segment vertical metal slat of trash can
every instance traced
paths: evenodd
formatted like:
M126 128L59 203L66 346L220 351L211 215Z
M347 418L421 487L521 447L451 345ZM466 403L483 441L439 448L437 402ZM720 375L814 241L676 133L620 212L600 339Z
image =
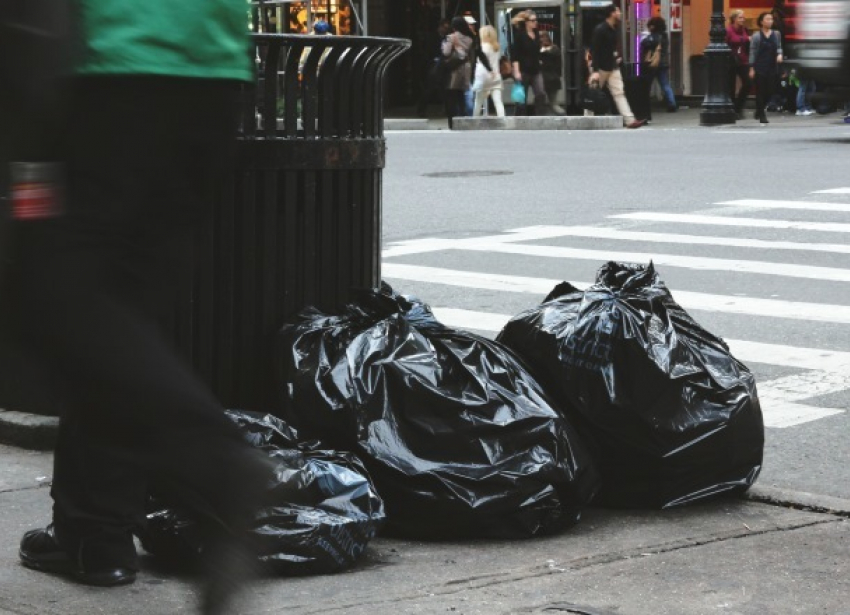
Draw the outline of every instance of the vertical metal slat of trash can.
M262 117L263 121L262 134L267 139L274 138L277 130L277 77L281 47L277 45L269 45L267 48L265 65L263 70L264 74L263 110Z
M237 344L237 354L241 359L232 365L235 379L235 395L241 397L248 392L249 376L256 360L255 341L253 333L257 290L256 279L256 270L257 264L255 244L256 230L257 176L258 171L255 166L243 174L244 181L241 187L241 205L235 226L235 253L237 257L236 268L238 272L235 299L236 316L235 337Z
M336 152L336 165L332 158L325 161L330 170L323 171L322 225L321 244L322 261L320 305L333 307L345 302L348 286L348 281L342 270L342 263L350 258L342 249L340 238L349 231L343 226L340 211L348 206L345 195L340 192L340 179L350 162L345 158L347 154L343 149L349 141L347 127L340 122L341 116L340 109L344 103L343 87L350 62L345 60L351 49L336 46L328 55L324 64L334 72L322 70L320 74L320 94L323 105L320 134L327 141L326 152Z
M380 282L379 278L373 276L367 251L372 244L372 239L368 233L372 202L368 170L352 171L352 209L353 229L351 234L352 246L352 259L351 282L352 286L364 287L373 286ZM370 81L377 73L377 67L385 52L380 48L372 48L362 54L355 65L356 79L361 83L360 87L368 89L371 85L374 92L374 83ZM372 97L367 97L355 105L358 138L374 138L372 120Z
M222 180L220 208L214 229L217 240L215 245L216 285L212 300L216 306L214 332L215 341L213 382L218 383L217 392L223 403L228 403L235 398L235 389L234 376L229 364L229 358L234 356L235 347L234 314L234 304L236 292L235 278L236 272L236 255L234 235L236 211L236 198L239 182L235 174Z
M361 94L363 86L365 71L371 58L380 51L376 48L364 48L358 55L352 67L351 73L353 90L350 107L350 121L352 128L352 136L358 138L365 137L365 117L364 113L365 105L364 98Z
M319 107L318 72L319 63L323 54L323 49L315 45L310 47L306 60L301 71L302 107L302 124L305 138L314 138L316 134Z
M341 137L336 120L337 116L336 111L339 105L339 94L340 60L345 49L341 47L333 47L325 57L318 71L318 98L319 104L318 115L319 127L318 134L323 138Z
M284 89L283 93L284 103L284 131L282 137L287 138L294 138L298 131L298 105L300 97L299 64L301 54L304 49L303 45L296 44L288 48L285 55L284 80Z
M374 181L371 171L363 171L361 201L363 205L360 209L359 214L360 221L358 235L363 239L360 248L360 266L355 273L357 284L368 285L369 280L380 279L375 273L375 262L378 258L372 255L374 243L380 240L374 229L374 211L379 205L375 202ZM378 121L382 107L376 97L381 94L379 84L380 69L383 61L391 56L393 49L380 49L370 60L364 71L364 86L376 95L369 98L364 106L364 117L363 126L364 136L368 138L376 138L383 135L383 128L382 123Z
M319 254L318 243L319 213L317 205L318 183L318 171L314 168L307 168L302 171L301 193L298 206L301 210L302 233L300 239L299 255L301 256L300 271L302 280L301 287L301 297L309 304L315 304L320 296L316 281L319 270ZM318 125L318 66L324 49L314 44L309 50L301 72L302 104L302 119L303 137L306 141L315 138Z
M195 367L205 380L213 377L215 358L214 347L212 337L207 332L213 329L216 307L214 301L200 301L195 305L193 310L196 321L193 327L193 348L198 358ZM213 277L215 268L216 238L214 219L211 217L204 221L204 231L196 239L195 244L197 252L197 266L194 274L195 282L195 297L213 297L215 282ZM217 214L221 211L222 200L220 190L211 205L212 213Z
M343 138L353 138L357 136L354 125L350 118L352 94L352 83L353 67L356 59L359 54L360 49L353 46L345 50L345 54L340 59L337 65L336 76L338 99L334 111L335 115L334 122L337 127L339 136Z
M346 292L344 285L355 285L354 274L357 254L353 247L352 232L354 215L360 205L352 192L352 177L364 171L357 169L341 169L336 175L336 185L338 209L336 214L338 222L337 253L338 293ZM361 46L352 45L341 59L338 69L339 95L337 111L337 123L340 135L345 138L356 139L361 137L362 119L356 113L355 101L359 101L362 97L359 86L363 67L370 54ZM338 303L344 303L343 296Z

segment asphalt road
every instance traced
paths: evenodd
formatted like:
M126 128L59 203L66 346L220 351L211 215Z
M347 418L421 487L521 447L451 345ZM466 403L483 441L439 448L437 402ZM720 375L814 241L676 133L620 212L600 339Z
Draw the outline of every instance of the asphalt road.
M433 306L447 323L495 335L505 318L538 303L556 279L591 283L598 267L608 259L653 261L675 296L702 325L730 342L733 350L756 374L767 423L765 465L758 484L850 499L850 439L850 312L850 128L834 118L815 122L787 121L762 128L750 121L728 128L702 128L686 122L631 131L568 132L389 133L384 199L384 276L398 291L417 295ZM527 230L519 234L506 231L544 226L557 228Z

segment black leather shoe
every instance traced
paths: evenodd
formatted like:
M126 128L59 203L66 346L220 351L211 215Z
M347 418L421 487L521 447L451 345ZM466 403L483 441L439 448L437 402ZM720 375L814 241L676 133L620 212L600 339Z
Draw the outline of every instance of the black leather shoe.
M89 585L105 587L123 585L133 583L136 578L136 571L130 568L105 566L90 570L84 569L75 562L69 554L59 544L56 538L54 528L52 524L45 528L32 530L24 534L20 544L19 556L24 566L40 571L67 575L78 582Z

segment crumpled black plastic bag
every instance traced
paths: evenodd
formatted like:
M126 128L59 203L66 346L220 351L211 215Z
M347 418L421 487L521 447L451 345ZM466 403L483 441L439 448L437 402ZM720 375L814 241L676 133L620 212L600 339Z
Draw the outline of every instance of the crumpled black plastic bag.
M227 411L228 416L238 424L246 439L258 448L264 449L277 464L274 483L270 485L265 504L257 511L249 531L249 542L256 550L260 561L272 572L282 574L315 574L335 572L351 567L360 558L385 519L383 504L361 462L352 454L323 450L318 442L300 442L296 431L274 416L242 411ZM141 536L143 545L148 552L172 562L189 563L202 557L210 536L202 521L180 508L157 497L150 500L146 527Z
M650 262L648 267L610 262L600 269L596 283L584 292L566 283L557 286L543 304L519 314L508 323L497 338L521 356L546 389L566 411L597 456L603 484L595 502L616 507L670 507L726 492L743 492L754 483L761 469L764 439L763 421L753 374L732 356L724 341L701 328L675 301Z
M442 326L424 303L397 295L385 284L381 290L362 293L341 315L333 316L307 309L296 323L283 327L280 339L280 379L285 391L287 418L306 434L336 447L354 451L365 463L387 505L388 528L395 534L427 538L473 537L524 537L557 531L575 523L597 487L598 476L587 453L569 423L556 411L537 383L508 350L488 339Z

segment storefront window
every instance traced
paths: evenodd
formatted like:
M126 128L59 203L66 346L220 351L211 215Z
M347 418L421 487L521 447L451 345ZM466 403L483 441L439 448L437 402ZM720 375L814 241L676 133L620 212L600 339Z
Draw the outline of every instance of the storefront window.
M261 30L297 34L305 34L310 32L310 19L314 23L318 20L327 21L332 27L332 33L346 35L356 33L354 11L351 4L352 0L313 0L309 1L281 0L268 0L263 7L259 9L257 1L252 3L256 9L254 20L250 27L256 31ZM259 14L261 10L265 15Z

